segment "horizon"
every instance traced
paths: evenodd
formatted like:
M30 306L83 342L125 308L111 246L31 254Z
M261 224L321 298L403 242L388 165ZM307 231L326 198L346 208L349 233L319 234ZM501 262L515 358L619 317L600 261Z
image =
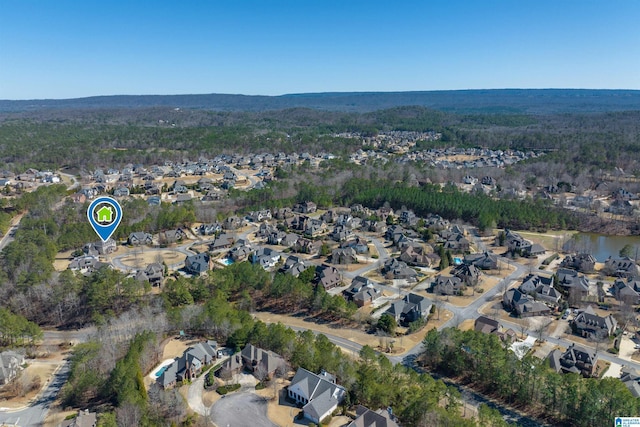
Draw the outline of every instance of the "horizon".
M373 95L377 94L388 95L394 94L427 93L459 92L508 91L573 91L630 92L640 92L640 89L612 88L569 88L483 88L461 89L416 90L396 91L343 91L339 92L333 91L315 92L286 93L273 95L257 94L229 93L164 93L130 94L90 95L86 96L67 98L44 98L10 99L0 98L2 102L55 101L63 101L96 98L139 97L208 96L213 96L217 95L224 96L255 97L262 97L273 98L293 96L322 95L338 95L347 94L352 95L365 94L369 94Z
M249 96L282 96L286 94L438 91L449 90L489 90L506 88L559 89L566 88L640 90L640 56L636 55L638 40L636 17L640 15L640 2L588 0L578 2L489 0L481 3L469 0L423 2L408 0L395 8L380 0L300 2L290 0L221 2L206 2L186 7L162 0L153 3L116 0L108 4L62 0L55 3L32 0L7 0L0 15L0 63L9 65L0 68L0 100L51 100L123 95L242 94Z

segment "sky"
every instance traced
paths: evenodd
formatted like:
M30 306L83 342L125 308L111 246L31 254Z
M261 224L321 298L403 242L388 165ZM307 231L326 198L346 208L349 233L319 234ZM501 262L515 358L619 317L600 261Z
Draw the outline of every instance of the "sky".
M193 0L189 1L141 0L1 0L0 5L0 99L54 99L106 95L231 93L253 95L275 95L312 92L407 91L510 88L555 88L640 89L640 1L634 0L384 0Z

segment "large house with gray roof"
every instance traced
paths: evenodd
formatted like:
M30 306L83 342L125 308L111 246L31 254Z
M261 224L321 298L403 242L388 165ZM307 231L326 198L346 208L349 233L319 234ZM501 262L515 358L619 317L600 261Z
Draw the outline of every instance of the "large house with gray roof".
M324 419L332 413L343 400L346 394L346 390L335 383L335 378L331 375L323 371L319 374L315 374L303 368L299 368L291 382L288 388L287 393L288 398L299 404L303 405L302 409L305 417L314 423L319 424Z
M588 378L595 375L598 357L596 351L572 343L571 346L563 353L556 349L548 354L548 359L550 367L559 373L576 373Z
M617 325L616 319L610 314L604 317L597 315L590 305L586 309L579 313L571 323L572 328L574 332L584 337L596 336L600 334L604 336L610 336L615 332Z
M214 341L205 341L197 344L189 348L179 357L174 360L172 364L168 365L158 379L158 384L165 389L172 387L179 381L189 380L194 378L201 373L203 368L212 364L216 359L217 343Z
M185 259L185 270L189 273L195 275L200 275L210 270L211 268L211 260L210 256L206 253L201 253L193 255L187 256Z
M430 312L432 305L428 299L417 294L409 293L404 296L402 300L394 301L386 311L385 313L391 315L398 323L406 326L410 323L422 318L426 319L426 318Z

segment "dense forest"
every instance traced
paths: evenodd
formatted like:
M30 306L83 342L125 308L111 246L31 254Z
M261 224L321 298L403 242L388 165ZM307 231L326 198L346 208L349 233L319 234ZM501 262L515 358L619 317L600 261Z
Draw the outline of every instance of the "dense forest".
M530 354L519 360L495 335L470 330L464 332L454 328L449 328L442 331L430 330L424 340L424 352L420 359L428 369L456 378L461 381L472 384L477 388L504 401L521 407L530 413L540 412L556 425L567 425L589 427L598 427L608 425L616 416L636 416L640 410L640 399L634 397L624 384L616 378L586 379L577 374L559 374L549 368L547 361L536 358Z
M464 112L484 112L531 113L540 114L573 112L577 113L640 110L640 92L631 90L551 89L496 89L492 90L460 90L396 92L359 92L290 94L278 96L256 96L221 94L175 95L99 96L75 99L10 101L0 99L0 111L24 111L60 109L73 109L144 108L157 106L188 109L201 109L219 111L257 111L293 108L312 108L320 110L366 112L410 105L420 106L447 111Z

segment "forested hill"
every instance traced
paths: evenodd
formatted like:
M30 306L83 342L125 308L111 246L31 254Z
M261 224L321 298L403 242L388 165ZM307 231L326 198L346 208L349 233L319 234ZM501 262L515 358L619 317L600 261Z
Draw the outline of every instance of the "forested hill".
M333 111L367 112L402 106L421 106L444 111L463 113L515 113L524 114L583 113L640 110L640 90L541 89L500 89L489 90L425 91L417 92L357 92L290 94L279 96L255 96L223 94L177 95L135 95L101 96L72 99L50 100L0 100L0 112L32 111L46 109L99 109L165 107L225 111L263 111L302 107Z

